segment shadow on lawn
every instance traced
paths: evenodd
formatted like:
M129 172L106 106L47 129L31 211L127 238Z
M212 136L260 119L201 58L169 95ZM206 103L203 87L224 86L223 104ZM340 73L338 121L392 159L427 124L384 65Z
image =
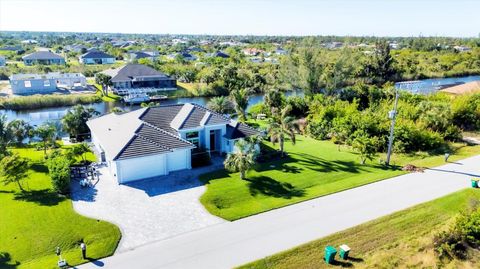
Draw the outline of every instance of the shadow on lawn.
M353 262L354 263L360 263L364 261L362 258L348 257L347 260L334 260L332 264L334 266L339 266L343 268L349 268L354 266Z
M278 181L266 176L259 176L255 177L252 177L245 180L249 181L248 185L251 195L256 196L257 194L261 194L274 197L281 198L289 199L293 197L301 197L305 195L305 190L295 188L292 184Z
M49 189L44 189L40 190L36 190L19 192L15 193L14 198L16 200L26 201L29 202L33 202L40 205L47 206L51 206L56 205L65 200L66 198L57 194L57 193Z
M20 264L20 262L16 261L12 263L11 256L8 252L0 252L0 268L5 269L10 269L17 268Z
M30 168L34 171L40 173L48 173L48 169L47 166L41 163L32 163L31 167Z

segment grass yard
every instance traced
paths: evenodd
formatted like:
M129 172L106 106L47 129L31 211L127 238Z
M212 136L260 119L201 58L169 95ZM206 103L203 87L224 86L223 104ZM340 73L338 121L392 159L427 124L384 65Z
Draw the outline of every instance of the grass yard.
M81 254L78 243L82 239L87 243L87 255L91 258L95 259L111 255L114 253L121 236L120 230L115 226L107 222L84 217L74 212L71 199L57 195L51 191L51 184L47 169L43 162L43 150L38 151L33 148L18 148L12 150L30 159L33 164L28 178L23 184L26 191L23 193L19 192L16 185L0 186L0 268L56 268L55 247L60 246L62 250L62 256L72 265L86 262L81 259Z
M210 213L228 220L234 220L291 204L363 185L403 174L398 166L410 163L418 166L429 167L444 164L444 158L443 154L431 156L427 154L403 155L393 155L392 164L399 165L394 168L388 168L379 164L378 159L363 165L359 165L359 156L346 147L340 149L330 141L320 141L304 136L297 136L297 144L293 145L287 141L284 148L290 154L288 158L258 165L247 173L247 180L240 180L238 173L230 173L224 170L202 175L201 179L206 183L207 190L200 200ZM466 146L462 144L456 144L457 150L449 160L453 161L480 153L480 146Z
M480 190L467 189L381 218L380 218L292 249L243 266L240 268L300 268L304 269L313 268L342 267L369 268L438 268L437 261L433 248L432 241L434 233L445 229L458 213L469 209L476 199L477 203L480 198ZM336 257L337 265L327 266L323 259L323 250L328 245L338 246L345 243L352 248L351 253L352 259L344 261ZM471 250L469 261L454 260L443 264L445 268L480 268L480 251Z

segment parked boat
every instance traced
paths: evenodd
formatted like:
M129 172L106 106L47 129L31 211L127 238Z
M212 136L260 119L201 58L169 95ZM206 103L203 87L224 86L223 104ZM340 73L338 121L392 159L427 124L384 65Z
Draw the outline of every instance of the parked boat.
M150 97L146 94L143 93L139 94L130 94L124 97L123 96L123 101L128 104L138 104L151 101L150 100Z
M154 96L150 96L150 101L157 101L164 100L168 99L168 96L164 95L152 95Z

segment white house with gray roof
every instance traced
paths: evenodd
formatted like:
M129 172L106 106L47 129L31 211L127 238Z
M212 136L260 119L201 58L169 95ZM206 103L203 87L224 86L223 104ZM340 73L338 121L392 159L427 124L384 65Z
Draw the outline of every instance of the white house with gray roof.
M91 50L80 56L79 57L79 62L83 64L114 64L115 62L115 57L104 52L96 50Z
M121 183L164 175L168 175L171 172L186 169L191 169L192 152L201 148L211 153L228 153L233 151L235 141L249 136L259 134L257 130L196 104L187 103L173 105L145 108L122 114L113 113L88 121L87 124L91 130L92 140L103 161L107 163L113 177Z
M25 65L41 64L44 65L60 65L65 64L65 59L61 56L50 51L39 51L32 53L22 57L23 60Z
M127 89L150 88L154 88L168 90L175 90L177 85L176 84L176 80L170 77L165 74L154 69L148 66L140 64L128 64L121 67L113 69L110 69L100 72L111 77L111 81L113 85L113 89Z

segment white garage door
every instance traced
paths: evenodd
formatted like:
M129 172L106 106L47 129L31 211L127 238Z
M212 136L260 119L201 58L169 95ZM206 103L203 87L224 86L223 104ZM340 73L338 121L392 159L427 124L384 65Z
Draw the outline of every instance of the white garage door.
M125 183L131 181L153 177L167 174L166 173L165 160L165 153L160 155L156 155L144 157L122 160L117 163L117 174L119 183Z
M169 153L168 152L168 156L167 163L169 172L170 171L175 171L185 169L187 169L187 157L189 157L187 153L191 150L189 149L185 150L180 150Z

